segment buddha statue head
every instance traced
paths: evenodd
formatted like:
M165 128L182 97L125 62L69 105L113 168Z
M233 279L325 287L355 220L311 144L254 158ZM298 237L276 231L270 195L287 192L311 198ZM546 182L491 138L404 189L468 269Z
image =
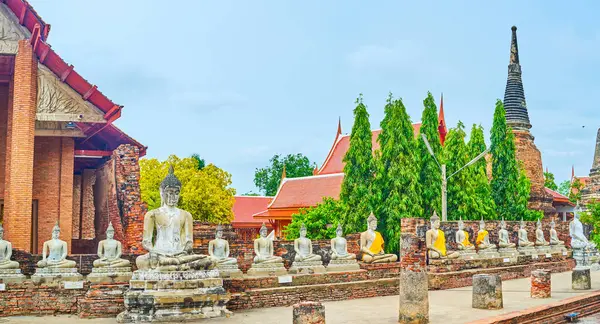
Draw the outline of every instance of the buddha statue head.
M2 225L0 222L0 240L3 240L4 230Z
M109 224L106 230L106 238L109 239L109 240L114 238L114 227L112 226L112 222L109 222Z
M432 217L430 218L431 228L436 230L439 229L440 225L440 219L437 215L437 214L434 209L434 211Z
M377 219L372 212L371 212L367 220L368 225L368 229L374 231L377 229Z
M521 218L520 225L520 229L524 229L525 227L525 223L523 219L524 218Z
M583 210L583 209L580 205L579 200L578 200L575 208L574 209L574 216L577 220L578 219L580 218L580 214Z
M541 230L542 226L540 219L538 219L536 224L536 228L539 230Z
M500 223L500 225L501 229L505 230L506 228L506 224L503 216Z
M553 219L550 223L550 225L551 229L555 229L555 222Z
M479 223L479 229L481 230L485 230L485 223L483 217L483 215Z
M342 237L343 235L343 229L341 223L339 223L336 229L336 237Z
M223 230L221 224L218 224L216 228L215 234L215 238L218 239L222 239L223 235ZM262 231L262 228L261 229Z
M463 230L464 228L464 224L462 220L462 215L459 219L458 224L458 228L459 230Z
M306 238L307 231L306 227L304 223L302 223L299 231L300 238Z
M59 239L60 233L60 229L58 220L53 228L52 233L52 239Z
M174 170L172 164L169 168L169 171L167 175L163 180L160 185L160 194L162 205L166 205L170 207L176 207L178 203L180 195L181 186L182 186L180 181L174 174Z
M263 223L260 229L259 234L260 232L260 237L262 238L266 238L268 234L268 230L264 222Z

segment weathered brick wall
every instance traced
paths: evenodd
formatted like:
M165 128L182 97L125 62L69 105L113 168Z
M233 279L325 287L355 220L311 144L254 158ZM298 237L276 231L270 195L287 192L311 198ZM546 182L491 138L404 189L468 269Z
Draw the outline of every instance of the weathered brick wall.
M83 177L79 174L73 176L73 203L72 226L72 239L80 239L80 233L81 203L82 178Z
M53 285L34 285L31 281L27 281L19 284L7 284L6 291L0 291L0 316L39 315L49 315L77 313L77 308L78 300L84 296L90 284L84 284L84 289L59 289Z
M99 317L108 318L114 318L121 312L125 310L124 297L125 292L129 289L129 283L125 284L109 284L91 285L89 289L83 297L78 298L77 308L78 316L81 318L95 318Z
M61 238L67 242L70 242L72 237L72 223L73 201L73 187L74 165L74 140L71 138L61 137L58 139L59 143L60 156L59 173L59 202L58 206L59 212L59 218L61 229ZM43 214L39 214L38 217L43 217ZM69 251L71 251L72 246L69 246Z
M0 198L4 198L5 183L6 159L7 129L8 110L8 101L9 85L0 85Z
M94 239L96 234L95 223L94 187L96 180L96 169L85 169L83 172L82 194L81 223L81 239Z
M96 169L96 184L94 188L94 201L96 208L95 216L96 228L96 236L99 241L106 238L106 230L110 220L115 230L115 238L120 241L124 242L124 236L119 209L118 208L118 200L116 195L115 174L115 162L111 159Z

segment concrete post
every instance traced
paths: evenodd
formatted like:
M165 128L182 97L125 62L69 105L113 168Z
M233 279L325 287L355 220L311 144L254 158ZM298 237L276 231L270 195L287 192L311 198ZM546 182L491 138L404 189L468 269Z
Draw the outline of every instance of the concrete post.
M572 273L572 289L575 290L587 290L591 289L591 284L590 269L575 269Z
M546 270L536 270L531 272L531 290L530 294L531 298L551 298L551 272Z
M399 314L398 323L424 324L429 323L429 311L428 288L428 276L426 272L401 271L400 275L399 300Z
M500 276L496 274L478 274L473 276L472 282L473 286L472 299L472 307L479 309L503 309L502 282Z
M325 309L323 305L319 302L301 302L293 305L293 324L325 324Z

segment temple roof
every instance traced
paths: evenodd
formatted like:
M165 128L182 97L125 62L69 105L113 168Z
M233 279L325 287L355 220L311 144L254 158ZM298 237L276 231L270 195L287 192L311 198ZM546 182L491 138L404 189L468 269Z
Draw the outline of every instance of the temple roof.
M545 191L551 195L553 199L553 203L558 204L564 204L572 206L576 206L571 202L570 202L569 198L563 195L558 192L553 190L546 187L545 186Z
M519 57L516 30L518 29L513 25L510 52L510 59L508 67L508 76L505 90L504 101L504 106L506 113L507 124L514 129L519 130L528 130L531 126L528 114L522 81L522 73L519 61Z
M233 207L234 219L231 224L235 227L260 227L263 221L259 220L253 218L253 215L259 212L264 211L273 199L273 197L259 196L234 196L235 199Z

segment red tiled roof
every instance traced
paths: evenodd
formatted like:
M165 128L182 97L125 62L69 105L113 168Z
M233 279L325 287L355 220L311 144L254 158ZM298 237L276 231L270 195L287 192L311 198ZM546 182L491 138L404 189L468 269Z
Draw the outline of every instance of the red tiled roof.
M261 211L266 210L268 205L273 199L273 197L255 196L234 196L235 199L233 207L234 219L232 222L233 225L240 224L249 224L254 223L260 226L263 222L259 220L255 220L252 216L257 213Z
M574 206L574 204L570 202L569 198L561 194L560 193L546 187L545 189L547 193L549 193L553 198L553 203L566 204L573 206Z
M315 206L322 201L324 197L331 197L338 200L341 189L341 185L344 177L344 173L337 173L335 174L321 175L296 178L288 178L284 179L276 196L268 207L268 209L285 208L299 208Z

